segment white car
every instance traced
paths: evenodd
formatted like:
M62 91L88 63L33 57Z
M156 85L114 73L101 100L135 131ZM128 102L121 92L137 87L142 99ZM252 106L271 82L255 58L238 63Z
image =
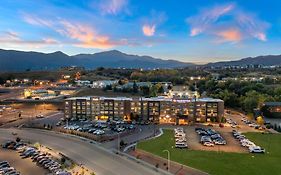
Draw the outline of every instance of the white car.
M204 142L203 145L209 147L213 147L214 145L214 143L210 142Z
M175 135L176 138L183 137L185 137L185 134L183 133L179 133Z
M186 143L187 142L177 142L175 145L176 148L187 148L188 147Z
M252 153L265 153L265 149L262 148L258 146L251 146L253 147L249 147L249 152Z
M179 137L178 139L177 137L175 141L178 142L186 142L186 138L184 137Z

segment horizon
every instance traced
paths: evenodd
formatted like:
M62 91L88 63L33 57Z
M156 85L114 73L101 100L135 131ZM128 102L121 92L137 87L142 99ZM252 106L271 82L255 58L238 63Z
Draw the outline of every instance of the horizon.
M155 59L169 60L173 60L178 61L185 63L191 63L195 65L204 65L210 63L226 62L233 61L238 61L247 58L253 58L261 56L280 56L278 55L265 55L249 56L249 57L226 60L215 61L209 62L199 62L193 61L187 62L179 60L173 59L165 59L157 57L155 57L148 55L143 55L128 53L126 53L122 51L114 49L110 50L104 50L91 53L79 53L71 55L72 54L68 54L60 50L51 51L47 52L35 51L31 50L29 51L22 50L8 49L1 49L0 47L0 50L12 51L29 52L35 52L39 53L48 54L59 52L63 52L62 53L67 55L68 56L75 56L81 54L95 54L105 52L117 51L127 55L134 55L142 57L142 56L146 56L151 57Z
M54 52L58 50L68 55L89 54L111 50L117 50L127 54L151 56L155 58L168 59L201 64L222 61L232 61L244 58L265 55L279 55L281 40L280 36L281 32L280 18L281 14L277 8L281 3L273 1L267 2L257 2L252 0L245 2L241 0L231 1L219 0L206 3L202 0L182 1L175 3L171 0L163 3L158 0L151 3L147 0L140 2L133 0L89 0L81 1L75 0L70 2L57 0L36 2L24 2L17 0L12 2L4 0L1 9L0 26L1 48L8 50L33 51L47 53ZM179 8L178 3L182 4ZM270 13L267 12L270 7Z

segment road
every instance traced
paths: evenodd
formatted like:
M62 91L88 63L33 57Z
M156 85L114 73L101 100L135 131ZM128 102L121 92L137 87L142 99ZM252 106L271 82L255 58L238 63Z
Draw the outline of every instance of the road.
M10 92L2 94L1 96L0 94L0 101L5 101L3 100L15 98L23 93L23 89L25 88L0 88L1 89L8 89Z
M20 137L23 139L29 140L34 142L38 142L62 153L69 157L75 161L81 163L92 170L98 175L156 175L161 174L153 170L128 159L114 154L94 144L90 143L78 138L67 135L51 132L39 130L23 129L20 130L16 129L0 129L0 139L11 139L15 137ZM13 136L11 132L16 132L19 134L17 136Z

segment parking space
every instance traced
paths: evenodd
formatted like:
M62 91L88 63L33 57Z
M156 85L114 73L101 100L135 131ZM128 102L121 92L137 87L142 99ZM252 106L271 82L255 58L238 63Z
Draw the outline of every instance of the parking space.
M68 122L60 127L64 129L70 130L87 133L92 134L97 136L101 135L106 136L111 136L119 134L127 131L133 131L136 127L136 125L127 122L121 121L109 121L111 122L103 121L93 121L85 120L82 120L78 121L72 121Z
M49 173L48 171L40 167L35 164L29 159L21 159L20 155L19 157L17 153L17 152L11 150L0 148L0 163L1 161L5 161L9 162L10 166L14 167L21 175L30 175L31 173L35 175L45 175Z
M10 156L10 154L14 155L9 157L11 158L12 157L19 162L20 162L18 170L23 169L25 170L23 171L27 171L27 174L33 173L34 172L30 170L30 168L31 167L36 167L37 171L41 170L40 171L39 175L42 174L50 174L48 173L59 175L70 175L72 174L64 170L63 165L65 162L65 160L59 159L48 152L41 150L40 149L41 146L38 145L39 149L35 146L36 145L32 146L20 141L20 139L15 140L17 141L9 140L11 141L5 141L2 145L3 152L7 152ZM30 167L29 167L24 164L28 164Z
M186 128L186 133L188 133L187 135L188 145L190 149L198 150L213 151L235 152L242 152L240 153L246 152L246 149L242 148L238 142L234 139L229 130L222 130L218 128L214 129L219 132L219 133L226 142L226 145L219 145L209 146L205 146L201 143L200 142L201 137L195 131L196 126L189 126L187 127ZM208 129L211 127L208 127L200 126L206 129Z

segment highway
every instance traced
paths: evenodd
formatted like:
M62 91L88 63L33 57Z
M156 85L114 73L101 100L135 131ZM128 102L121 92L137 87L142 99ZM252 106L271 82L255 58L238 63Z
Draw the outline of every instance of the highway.
M112 153L103 149L99 146L82 140L82 139L63 134L46 131L30 129L0 129L0 140L4 140L11 139L18 137L35 142L38 142L62 153L74 160L76 162L81 163L92 170L98 175L156 175L161 174L152 169L139 164L124 157L119 156ZM18 135L13 137L12 132L18 133Z

